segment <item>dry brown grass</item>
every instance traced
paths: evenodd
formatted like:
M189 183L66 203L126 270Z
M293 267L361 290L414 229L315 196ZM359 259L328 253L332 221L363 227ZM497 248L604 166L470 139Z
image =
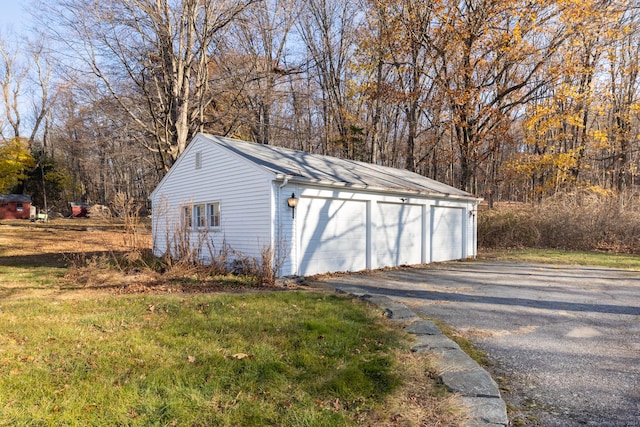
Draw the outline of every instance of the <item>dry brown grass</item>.
M63 219L57 219L44 223L32 223L24 220L4 221L0 222L0 265L9 265L13 264L61 267L67 266L70 259L95 256L108 256L116 251L126 251L131 249L127 243L129 238L122 224L115 220ZM144 223L138 227L138 233L144 237L137 242L138 246L136 250L151 249L151 233Z
M589 251L604 251L622 253L640 253L640 213L637 209L640 199L640 194L628 194L620 195L590 190L583 190L574 193L562 194L546 199L541 204L500 204L494 210L480 210L478 244L484 248L548 248Z
M362 425L373 425L383 427L455 427L465 425L467 419L465 413L456 396L439 389L436 383L437 374L433 368L434 364L433 360L435 356L424 353L410 353L397 351L395 356L403 369L403 386L400 392L393 395L386 403L385 407L376 413L368 415L366 419L360 420Z
M155 273L147 269L140 269L135 272L114 268L113 260L150 250L151 235L145 222L140 224L136 232L140 235L144 235L146 239L139 239L138 246L134 248L126 243L130 240L121 220L96 220L79 218L81 219L57 219L44 223L32 223L28 221L1 221L0 226L0 266L5 268L2 283L3 292L16 297L22 297L45 292L49 295L59 297L77 297L81 294L88 296L107 291L111 292L138 283L153 283ZM30 269L31 274L27 275L24 269ZM34 282L43 284L34 286Z
M46 223L33 223L22 220L0 222L0 266L26 266L67 268L64 286L69 288L117 293L177 293L245 291L265 287L273 287L274 271L262 271L257 260L239 257L248 265L250 261L252 268L239 275L229 275L226 270L227 265L225 257L209 265L174 259L157 260L151 253L151 234L148 221L139 221L134 224L120 219L96 219L77 218L52 220Z

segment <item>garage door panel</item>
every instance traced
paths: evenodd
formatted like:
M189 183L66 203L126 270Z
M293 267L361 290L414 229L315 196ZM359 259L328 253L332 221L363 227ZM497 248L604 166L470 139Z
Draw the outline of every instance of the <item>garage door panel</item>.
M377 267L418 264L422 262L422 238L423 234L422 217L422 206L417 205L382 203L377 203L378 224L375 230L375 247Z
M354 271L366 269L366 203L359 201L312 198L301 198L298 207L299 240L300 244L299 251L301 258L299 262L299 274L308 275L333 271Z
M464 210L459 208L441 207L432 207L432 228L431 232L432 240L432 256L431 258L433 262L453 260L463 258L463 235L462 231Z

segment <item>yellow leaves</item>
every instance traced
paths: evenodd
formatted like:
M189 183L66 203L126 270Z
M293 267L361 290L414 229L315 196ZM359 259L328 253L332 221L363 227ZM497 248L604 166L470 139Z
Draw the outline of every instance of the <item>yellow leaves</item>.
M548 103L543 105L538 105L529 109L526 119L524 122L524 129L528 135L533 135L533 142L538 141L538 137L544 135L549 129L556 128L560 125L560 118L554 114L554 110Z
M554 153L551 160L551 166L555 169L565 173L576 166L578 157L572 149L569 153Z
M600 186L597 185L587 186L586 190L590 193L606 197L613 195L613 191L610 189L606 189Z
M517 22L513 30L513 41L516 43L520 43L521 39L522 41L522 36L521 31L520 22Z
M233 358L239 360L250 358L254 357L253 356L245 353L237 353L230 356Z
M10 191L16 184L28 177L25 173L29 168L34 167L36 163L29 150L25 141L15 138L7 142L0 143L0 192L4 193Z
M594 144L594 148L599 149L597 150L602 150L610 148L609 139L607 132L603 130L598 129L591 132Z
M544 173L554 170L558 170L564 173L577 165L577 157L573 151L566 153L558 153L550 152L539 155L531 154L522 154L506 163L507 167L519 174L524 175L530 175L534 173Z
M534 191L539 194L554 191L563 186L574 181L572 172L577 165L579 157L576 150L570 150L569 152L563 153L557 153L552 151L541 154L520 154L505 163L504 168L504 172L515 182L529 182L532 178L536 177L536 186Z
M583 123L582 112L578 112L580 113L567 115L565 118L565 122L568 124L577 128L581 128L584 127Z

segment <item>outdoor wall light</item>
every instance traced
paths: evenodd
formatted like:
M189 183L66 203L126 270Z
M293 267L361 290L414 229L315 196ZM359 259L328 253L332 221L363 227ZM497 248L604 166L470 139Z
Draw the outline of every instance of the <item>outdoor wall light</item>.
M294 193L292 193L291 197L287 199L287 203L288 205L292 210L292 219L294 218L295 210L298 204L298 200L300 200L296 198Z

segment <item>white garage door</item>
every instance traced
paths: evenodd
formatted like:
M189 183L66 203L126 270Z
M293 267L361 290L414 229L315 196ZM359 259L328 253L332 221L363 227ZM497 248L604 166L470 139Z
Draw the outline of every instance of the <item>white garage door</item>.
M298 259L300 275L309 275L326 272L347 271L356 271L366 269L366 203L361 201L314 198L307 198L301 197L299 203L296 215L296 220L298 225L299 243Z
M378 223L375 228L374 247L378 267L418 264L422 262L422 238L423 234L422 215L422 206L403 204L377 203Z
M432 243L431 260L434 262L461 259L463 258L463 218L464 210L460 208L440 207L432 207L432 231L431 229Z

